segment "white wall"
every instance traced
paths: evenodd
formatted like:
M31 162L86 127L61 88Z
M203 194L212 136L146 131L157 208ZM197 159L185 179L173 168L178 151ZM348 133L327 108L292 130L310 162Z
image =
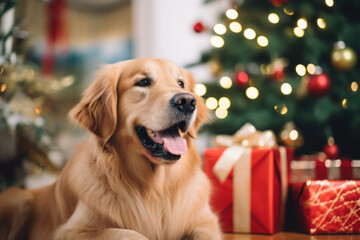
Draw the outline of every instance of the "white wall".
M228 0L222 0L207 4L203 4L204 0L133 0L133 25L134 47L134 55L136 58L141 57L151 57L168 59L174 62L180 66L199 61L202 51L210 47L209 40L211 31L198 34L193 31L193 26L195 22L200 21L212 28L218 19L220 13L231 6ZM206 67L200 67L192 70L195 76L198 81L205 81L210 78L210 73Z

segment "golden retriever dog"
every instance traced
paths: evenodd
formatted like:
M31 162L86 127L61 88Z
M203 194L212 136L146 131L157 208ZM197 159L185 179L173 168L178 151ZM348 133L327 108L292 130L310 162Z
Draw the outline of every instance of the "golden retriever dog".
M195 83L190 73L166 60L143 58L105 66L98 74L97 78L84 93L82 99L69 113L70 119L90 132L89 137L79 145L75 154L67 163L57 181L53 185L31 190L23 190L16 188L5 191L0 197L0 239L61 240L106 239L110 240L133 239L139 240L148 239L168 240L177 239L200 239L209 240L222 238L217 218L210 208L209 203L210 185L202 170L202 161L191 139L196 137L198 128L206 119L208 114L202 99L194 94Z

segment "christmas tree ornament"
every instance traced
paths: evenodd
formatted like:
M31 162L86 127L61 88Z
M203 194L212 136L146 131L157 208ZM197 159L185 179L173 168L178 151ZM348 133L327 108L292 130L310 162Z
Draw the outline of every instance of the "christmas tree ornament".
M208 65L212 74L215 76L217 76L223 72L223 67L220 62L217 58L215 58L211 59L208 63Z
M276 69L271 76L272 78L273 79L280 82L284 80L285 76L284 73L284 69Z
M301 82L297 89L296 94L297 98L301 99L307 96L308 96L308 88L309 78L306 74L306 76L302 77Z
M200 33L204 31L205 29L205 27L202 22L198 21L200 22L196 22L193 27L193 29L196 33Z
M0 81L0 93L2 93L6 91L7 87L6 83L4 83Z
M235 73L235 82L240 88L244 88L248 86L249 84L249 77L247 73L243 71Z
M280 7L287 4L289 1L290 0L270 0L270 1L274 6L279 7Z
M314 97L321 97L325 96L330 92L332 85L332 83L328 75L324 73L320 73L322 74L318 74L310 76L309 75L308 84L308 93Z
M269 70L268 74L272 80L280 82L284 80L285 79L285 75L284 70L285 72L285 67L288 66L288 61L284 58L276 58L278 59L274 59L269 65Z
M353 69L356 64L357 60L357 56L353 49L349 48L351 47L346 47L344 41L339 41L341 42L336 43L334 48L331 54L331 60L332 64L337 70L344 71L348 71L352 69Z
M282 115L286 115L288 111L288 110L287 106L283 103L279 103L281 104L278 104L274 106L274 110L278 113Z
M323 151L326 154L327 158L333 160L338 158L339 150L337 145L336 145L333 137L331 137L328 139L328 143L324 146Z

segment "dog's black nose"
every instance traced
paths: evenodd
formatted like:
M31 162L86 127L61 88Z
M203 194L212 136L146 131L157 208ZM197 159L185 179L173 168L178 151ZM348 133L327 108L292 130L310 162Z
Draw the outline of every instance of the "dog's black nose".
M181 112L186 113L191 113L195 110L196 106L196 99L192 94L188 93L179 93L181 94L176 94L170 101L171 106L175 108Z

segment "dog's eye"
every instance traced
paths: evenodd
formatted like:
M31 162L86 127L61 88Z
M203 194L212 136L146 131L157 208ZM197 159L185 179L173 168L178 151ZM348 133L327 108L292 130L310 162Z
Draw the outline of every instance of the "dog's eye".
M179 79L178 83L180 87L184 88L184 82L180 80Z
M143 78L145 79L142 79L134 85L136 86L140 86L143 87L150 86L151 84L151 79L147 78Z

